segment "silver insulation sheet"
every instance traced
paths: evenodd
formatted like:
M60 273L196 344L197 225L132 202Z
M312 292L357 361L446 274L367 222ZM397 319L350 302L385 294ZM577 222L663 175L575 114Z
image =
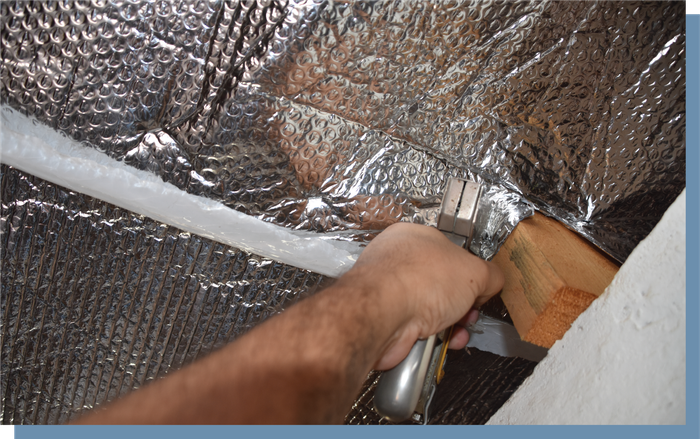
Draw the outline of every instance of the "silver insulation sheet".
M0 101L118 160L153 173L184 191L216 200L232 208L285 227L315 231L339 239L365 241L394 221L431 222L449 176L473 178L487 186L489 217L472 249L489 258L517 223L536 209L558 218L622 262L685 186L685 5L681 2L596 2L250 1L97 1L0 2ZM209 241L3 167L2 200L2 419L2 423L56 423L138 386L224 343L295 300L322 277Z
M134 214L93 198L75 193L2 164L0 235L2 264L0 392L0 424L61 424L97 405L113 399L186 364L223 345L315 290L324 277L240 251Z
M2 40L1 101L126 163L152 172L185 191L221 201L232 208L287 227L318 231L341 239L366 240L391 223L403 220L429 223L449 176L471 177L486 184L495 197L497 214L476 243L480 255L490 258L515 224L535 208L558 218L621 261L650 230L685 184L685 23L683 2L325 1L94 1L74 2L2 2L0 32Z

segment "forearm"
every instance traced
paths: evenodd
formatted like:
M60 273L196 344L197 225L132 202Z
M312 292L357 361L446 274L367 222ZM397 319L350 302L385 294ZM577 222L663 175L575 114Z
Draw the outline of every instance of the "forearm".
M370 282L376 277L367 273L365 269L357 269L337 281L334 285L262 324L240 339L204 359L117 402L106 410L96 412L80 420L81 423L158 423L175 424L186 423L336 423L341 422L372 365L407 323L406 313L395 295L400 293L389 286Z
M390 227L367 246L351 271L326 290L272 318L225 348L82 419L79 423L279 423L336 423L342 421L370 368L390 369L404 359L416 339L430 336L458 321L467 321L471 307L479 305L501 289L503 276L498 269L454 245L435 229L401 222ZM468 334L463 327L454 331L450 345L459 349L467 344Z

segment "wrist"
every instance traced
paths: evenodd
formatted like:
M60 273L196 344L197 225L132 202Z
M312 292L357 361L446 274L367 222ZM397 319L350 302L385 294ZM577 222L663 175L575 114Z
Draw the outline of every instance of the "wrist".
M406 289L394 270L381 266L363 264L355 267L337 281L339 287L346 288L355 299L367 303L365 311L375 319L384 323L391 328L400 326L411 318L413 314L412 304L406 293Z
M367 346L368 350L368 359L373 362L369 366L376 366L379 359L384 356L389 349L398 345L405 345L406 353L418 337L420 330L414 319L415 311L415 305L406 293L406 289L401 279L397 279L396 271L384 265L369 264L355 265L355 267L335 282L333 287L353 304L349 307L354 311L359 313L358 320L364 322L361 326L371 341L371 346Z

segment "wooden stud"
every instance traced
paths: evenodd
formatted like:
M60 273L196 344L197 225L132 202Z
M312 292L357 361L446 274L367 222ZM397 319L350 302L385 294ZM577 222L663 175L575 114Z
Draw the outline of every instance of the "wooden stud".
M574 321L608 286L619 269L619 265L587 241L555 220L536 212L533 217L523 220L505 242L493 261L503 269L506 280L501 296L522 339L535 344L549 348L564 335Z

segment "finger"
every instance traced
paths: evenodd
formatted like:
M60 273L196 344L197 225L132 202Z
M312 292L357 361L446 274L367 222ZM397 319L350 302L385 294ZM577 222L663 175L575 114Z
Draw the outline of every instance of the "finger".
M405 330L399 335L398 339L394 341L380 357L374 365L372 369L379 370L387 370L392 368L399 364L409 353L413 345L418 338L415 331Z
M486 285L483 286L481 294L476 299L473 307L478 308L496 294L502 290L505 280L505 276L499 266L492 262L488 261L483 261L486 265L487 274L486 281Z
M468 328L474 325L477 321L479 317L479 310L475 308L472 308L454 325Z
M479 315L479 311L473 307L472 309L454 325L453 333L448 346L449 349L461 349L465 347L469 340L470 335L466 328L473 326L477 322Z
M479 310L475 308L473 308L466 314L465 319L464 326L468 328L469 327L473 326L477 321L479 317Z
M467 330L463 327L459 326L455 326L452 335L447 348L455 350L458 349L463 349L467 345L470 336Z

